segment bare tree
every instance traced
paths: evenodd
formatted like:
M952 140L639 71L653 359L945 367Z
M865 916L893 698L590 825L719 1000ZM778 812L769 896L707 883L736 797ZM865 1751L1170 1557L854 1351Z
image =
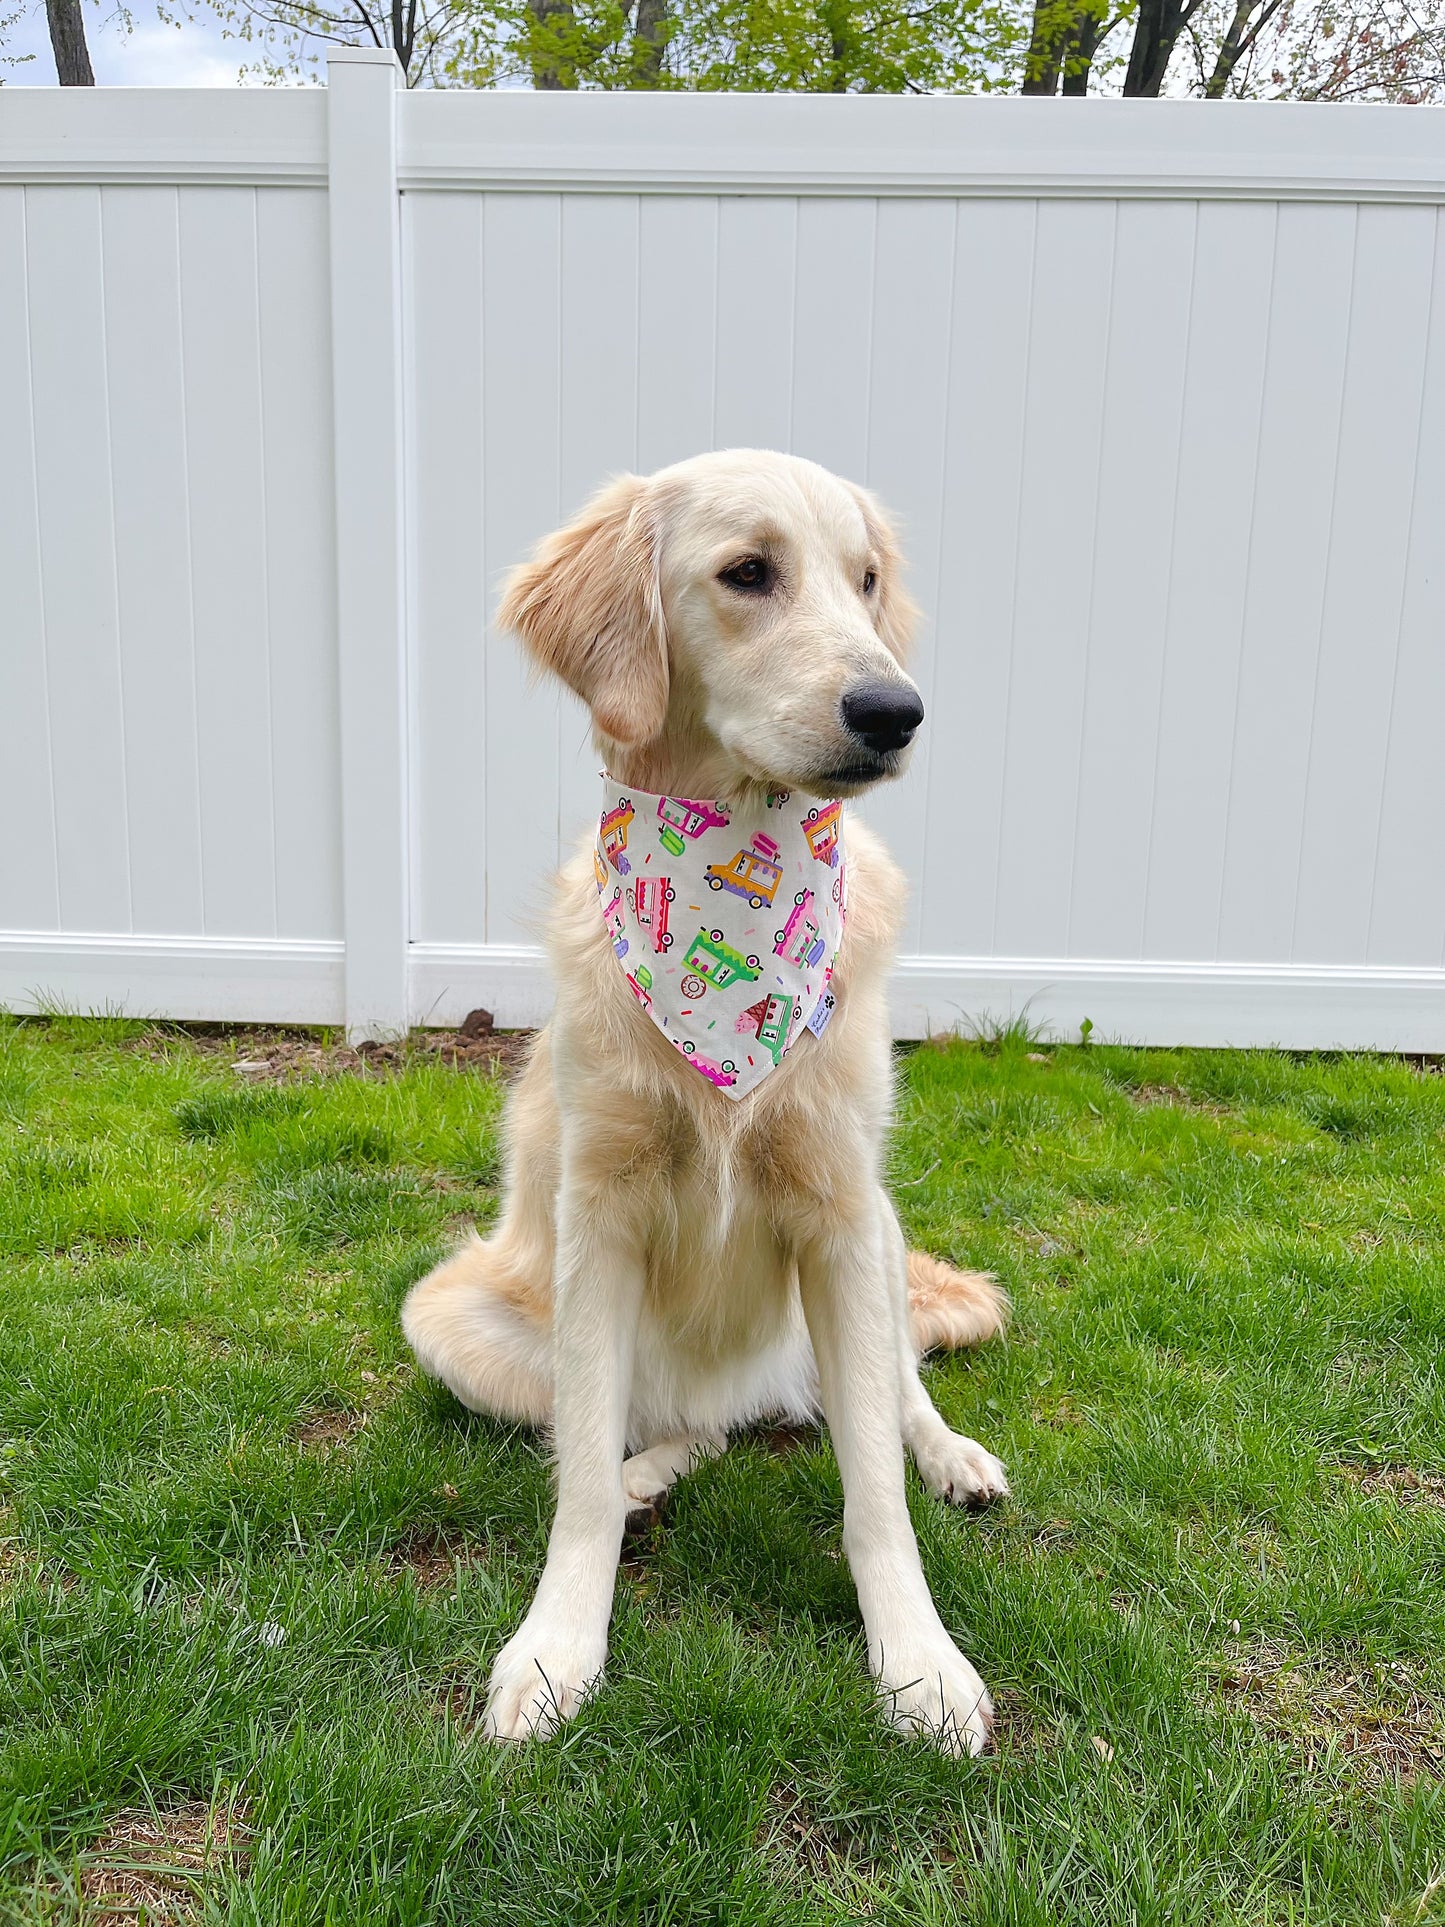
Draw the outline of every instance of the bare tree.
M55 59L60 86L94 86L95 82L86 39L81 0L46 0L49 32Z
M1445 0L1125 0L1112 19L1095 10L1104 0L1034 0L1031 33L1020 83L1023 93L1049 95L1108 90L1139 98L1182 92L1205 98L1377 99L1408 103L1445 100ZM1132 27L1126 58L1118 36L1118 29Z

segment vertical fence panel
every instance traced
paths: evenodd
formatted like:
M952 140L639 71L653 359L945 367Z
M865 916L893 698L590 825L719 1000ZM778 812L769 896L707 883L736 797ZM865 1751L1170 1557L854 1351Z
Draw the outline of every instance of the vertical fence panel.
M1113 204L1044 202L1039 210L1019 521L1009 690L1005 715L1001 821L996 853L996 943L1007 955L1045 957L1067 956L1069 873L1080 758L1080 725L1085 666L1081 621L1092 591L1095 520L1113 279L1116 209Z
M346 1025L351 1035L383 1034L404 1028L408 1015L407 946L408 937L406 713L404 678L404 548L400 225L397 186L395 96L402 75L393 53L337 48L329 59L330 270L335 445L343 903L346 952Z
M257 195L256 222L260 386L262 399L262 486L271 705L272 783L278 833L275 850L275 913L277 934L284 938L340 939L342 935L338 663L332 641L336 633L336 567L334 435L330 373L331 322L325 197L312 189Z
M26 188L0 185L0 450L0 583L4 584L5 646L0 648L0 814L13 831L0 839L0 924L28 931L54 930L61 922L50 738L50 712L46 653L45 592L41 549L32 386L26 232Z
M1435 221L1430 210L1365 207L1359 213L1335 485L1311 712L1300 851L1291 929L1291 957L1356 965L1365 962L1421 432ZM1359 674L1359 637L1373 636L1376 674Z
M939 509L944 533L935 622L938 637L932 727L941 721L950 732L949 753L931 755L927 769L926 848L923 861L920 949L926 954L986 954L995 948L996 852L999 838L1018 555L1024 424L1032 327L1036 206L1022 199L960 203L954 277L946 478Z
M1287 206L1280 210L1235 722L1219 915L1219 957L1281 963L1289 959L1303 832L1304 800L1326 578L1332 544L1345 534L1335 526L1345 367L1355 277L1357 210L1349 206Z
M1445 757L1440 754L1439 727L1445 712L1445 429L1445 217L1434 211L1432 277L1426 312L1427 334L1403 591L1393 665L1386 768L1376 838L1367 933L1367 958L1372 964L1405 965L1424 959L1445 967L1445 890L1437 885L1445 870Z
M560 337L561 201L553 195L489 196L485 210L483 292L486 309L484 367L486 542L492 586L488 614L504 571L518 562L561 519L560 458ZM559 781L560 698L553 687L538 691L515 641L489 628L487 644L487 730L484 771L489 837L487 852L487 930L490 943L534 943L561 840Z
M483 770L487 732L489 578L484 489L482 206L478 196L415 194L406 203L408 436L409 495L412 507L410 600L417 643L409 657L412 745L411 937L480 945L486 941L487 791Z
M638 306L648 321L639 349L637 466L649 473L714 443L719 205L714 197L678 196L640 197Z
M1170 557L1168 605L1164 617L1164 658L1150 799L1144 807L1150 830L1142 953L1159 959L1215 959L1244 612L1259 455L1260 418L1273 283L1277 211L1273 206L1216 204L1199 206Z
M1096 512L1087 612L1080 611L1085 661L1077 808L1073 811L1066 949L1068 956L1143 956L1150 819L1141 802L1151 792L1160 698L1194 262L1196 209L1163 201L1120 206L1116 238Z
M166 188L117 186L102 189L108 405L115 520L120 659L122 663L130 867L134 928L173 934L204 928L193 606L190 575L190 488L183 389L177 193Z
M276 817L265 513L255 193L244 189L211 188L183 196L181 212L181 308L185 378L186 460L191 486L190 541L199 745L205 928L256 937L276 934L276 848L283 830Z
M123 931L132 929L128 841L128 804L116 589L116 559L109 443L100 189L87 186L54 186L27 191L26 266L29 299L30 357L45 613L47 672L52 693L51 761L54 770L60 906L64 926Z

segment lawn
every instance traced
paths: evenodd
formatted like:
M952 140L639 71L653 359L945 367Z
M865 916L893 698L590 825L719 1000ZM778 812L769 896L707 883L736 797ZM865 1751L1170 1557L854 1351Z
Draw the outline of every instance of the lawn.
M540 1569L550 1508L548 1461L534 1438L470 1416L411 1370L396 1323L400 1298L464 1222L493 1216L502 1076L417 1049L363 1064L258 1042L63 1018L0 1028L0 1918L336 1922L931 1923L1421 1923L1445 1921L1445 1392L1445 1078L1403 1062L956 1042L903 1054L893 1180L914 1242L1000 1274L1016 1305L1007 1341L930 1368L941 1410L1005 1457L1015 1497L986 1517L955 1515L910 1485L924 1559L942 1615L998 1695L999 1754L959 1763L886 1733L871 1706L827 1440L753 1436L679 1486L663 1524L623 1562L607 1683L575 1724L546 1746L494 1752L475 1733L489 1657L519 1618Z

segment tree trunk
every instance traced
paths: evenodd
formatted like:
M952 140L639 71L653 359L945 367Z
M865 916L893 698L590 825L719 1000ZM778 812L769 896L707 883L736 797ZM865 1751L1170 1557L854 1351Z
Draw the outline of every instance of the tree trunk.
M1064 96L1086 96L1092 61L1097 49L1104 23L1102 15L1086 6L1076 13L1067 35L1063 52L1062 73L1062 92Z
M666 43L668 19L668 0L637 0L635 31L637 58L638 84L643 87L655 87L661 75L663 54Z
M63 86L94 86L95 82L85 35L81 0L47 0L47 16L59 83Z
M1036 0L1028 52L1025 59L1024 74L1020 91L1025 95L1051 97L1057 93L1060 73L1069 26L1069 10L1057 0Z
M1242 37L1252 11L1254 0L1239 0L1229 27L1224 37L1212 72L1205 88L1205 99L1222 99L1229 80L1239 56Z
M1157 97L1180 33L1198 5L1198 0L1140 0L1134 39L1123 90L1125 97Z
M554 52L544 48L534 49L530 61L534 86L540 90L560 90L576 87L575 74L563 73ZM545 30L552 20L570 22L573 16L571 0L530 0L529 10L535 22Z

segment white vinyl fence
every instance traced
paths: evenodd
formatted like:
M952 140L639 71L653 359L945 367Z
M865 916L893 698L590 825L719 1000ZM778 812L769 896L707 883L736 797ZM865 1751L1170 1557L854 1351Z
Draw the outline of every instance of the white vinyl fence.
M325 91L0 91L0 1002L212 1018L345 1022L355 1035L448 1021L483 1003L508 1025L540 1019L549 999L535 940L548 874L593 810L596 771L578 708L527 683L513 645L487 632L500 573L610 474L737 443L796 449L876 488L902 520L925 622L918 671L929 714L909 778L865 806L908 865L912 888L894 1004L901 1036L1028 1008L1056 1030L1158 1041L1445 1049L1445 113L1421 108L1025 100L406 94L387 55L343 53Z

